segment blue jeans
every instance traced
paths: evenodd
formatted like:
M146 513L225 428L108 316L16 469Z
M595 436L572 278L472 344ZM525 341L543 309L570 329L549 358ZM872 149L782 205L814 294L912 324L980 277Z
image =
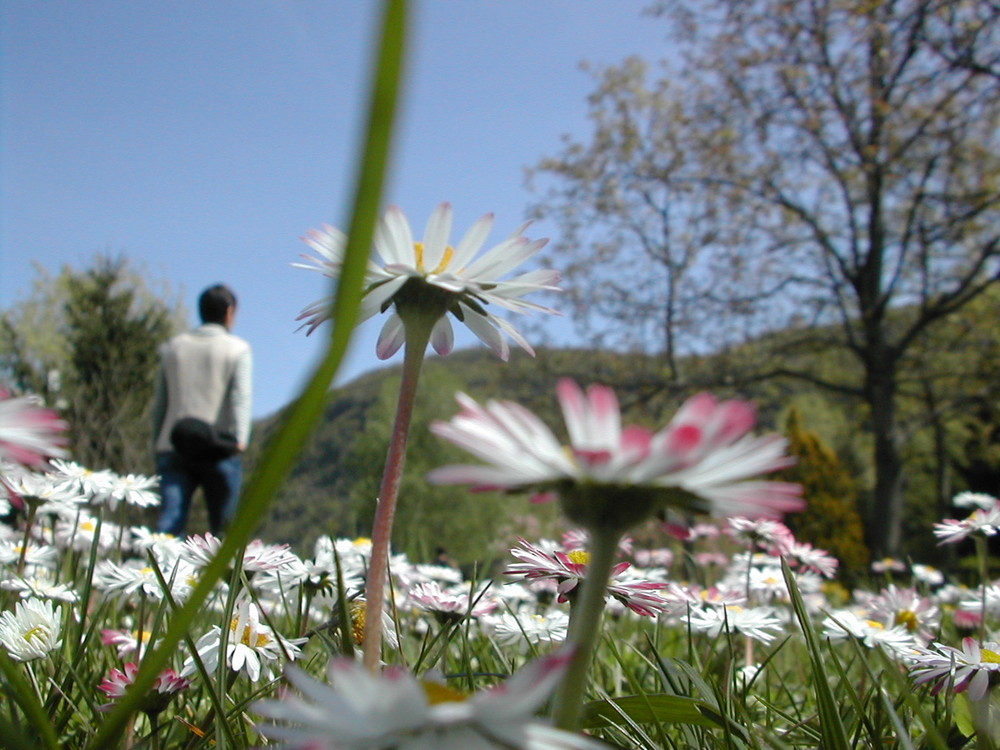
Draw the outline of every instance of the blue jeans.
M242 463L240 454L215 462L189 463L173 452L163 452L156 455L157 472L160 476L161 510L156 531L184 537L192 498L196 489L201 486L207 504L210 532L219 536L235 515L239 497L242 475Z

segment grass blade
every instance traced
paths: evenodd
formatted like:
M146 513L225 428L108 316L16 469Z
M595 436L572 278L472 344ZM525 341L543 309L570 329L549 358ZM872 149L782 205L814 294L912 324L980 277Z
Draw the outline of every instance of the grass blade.
M787 562L782 558L782 571L796 617L804 635L812 669L812 675L816 694L823 748L827 750L848 750L850 746L847 732L839 712L837 702L830 687L827 673L824 664L824 654L819 640L812 626L811 620Z
M329 388L344 356L358 315L365 269L380 205L401 78L407 11L406 0L386 0L381 31L381 43L372 87L364 149L358 172L348 243L335 297L332 332L326 353L299 397L290 407L264 451L258 468L250 478L240 503L240 508L216 557L203 569L201 579L185 604L174 616L159 648L145 660L133 686L110 714L90 746L93 750L109 747L116 742L124 725L169 659L216 583L225 573L229 561L250 538L307 439L322 416Z

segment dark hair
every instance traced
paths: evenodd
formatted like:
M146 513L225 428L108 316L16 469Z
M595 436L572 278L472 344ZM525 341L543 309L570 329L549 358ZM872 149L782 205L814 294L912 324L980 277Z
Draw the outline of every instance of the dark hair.
M237 303L235 295L230 288L220 283L205 290L199 298L199 313L203 323L213 323L224 324L227 312L231 307L235 308Z

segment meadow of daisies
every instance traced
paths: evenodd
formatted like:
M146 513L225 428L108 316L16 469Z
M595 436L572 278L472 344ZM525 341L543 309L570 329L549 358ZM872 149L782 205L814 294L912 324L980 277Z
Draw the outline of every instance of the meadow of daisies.
M780 518L808 502L798 486L766 478L790 463L783 436L757 433L753 405L694 393L658 431L623 423L613 388L562 380L555 392L565 424L549 425L517 403L457 395L456 415L431 430L470 455L468 463L436 468L425 481L508 492L512 503L558 503L566 526L560 539L502 539L510 553L494 567L468 570L394 555L390 544L412 413L426 349L447 355L454 345L452 320L466 326L504 361L511 342L531 353L531 345L504 315L552 312L527 296L559 292L559 269L518 270L545 244L522 227L484 251L494 218L486 214L452 244L452 209L444 203L432 213L419 240L402 209L378 207L402 68L406 2L386 1L351 224L343 231L328 226L309 234L306 268L330 276L334 294L305 307L300 318L309 332L330 330L327 349L301 394L287 410L242 493L239 511L224 536L167 537L133 521L159 504L156 477L121 475L75 462L65 449L67 424L30 395L0 397L0 748L290 748L370 750L601 748L990 748L1000 741L993 687L1000 679L1000 588L989 577L987 540L1000 529L1000 503L988 495L963 493L954 499L956 519L943 519L934 530L941 543L975 548L965 581L910 562L883 560L866 585L849 591L837 582L838 560L793 536ZM383 360L403 350L399 399L370 539L320 538L312 550L265 543L257 526L320 414L356 321L382 314L386 319L375 352ZM637 545L633 531L660 523L660 543Z
M361 661L372 540L321 538L310 551L253 541L240 550L116 736L111 747L483 747L597 747L598 739L621 747L991 747L991 687L1000 668L1000 646L987 640L1000 612L1000 589L993 585L965 587L926 566L882 560L873 572L872 587L849 592L836 584L837 559L796 539L779 520L732 516L669 527L659 548L639 548L625 535L617 541L582 709L574 729L558 729L548 717L572 653L567 638L591 561L591 535L573 528L558 539L510 539L510 554L496 574L470 579L455 567L390 556L388 606L377 623L383 637L381 664L372 672ZM222 544L211 535L173 538L119 522L131 508L157 505L155 478L120 476L57 459L27 467L9 460L3 463L6 524L0 525L0 645L4 651L0 733L4 746L86 747L132 683ZM990 536L1000 521L996 499L965 492L954 500L963 519L944 521L935 530L943 542ZM0 439L10 438L13 405L22 424L35 406L10 398L1 405Z

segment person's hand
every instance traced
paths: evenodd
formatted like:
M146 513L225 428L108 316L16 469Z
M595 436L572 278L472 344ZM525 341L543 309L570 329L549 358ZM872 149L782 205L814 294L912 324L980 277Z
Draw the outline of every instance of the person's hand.
M237 453L241 453L245 452L246 448L246 445L242 443L237 443Z

